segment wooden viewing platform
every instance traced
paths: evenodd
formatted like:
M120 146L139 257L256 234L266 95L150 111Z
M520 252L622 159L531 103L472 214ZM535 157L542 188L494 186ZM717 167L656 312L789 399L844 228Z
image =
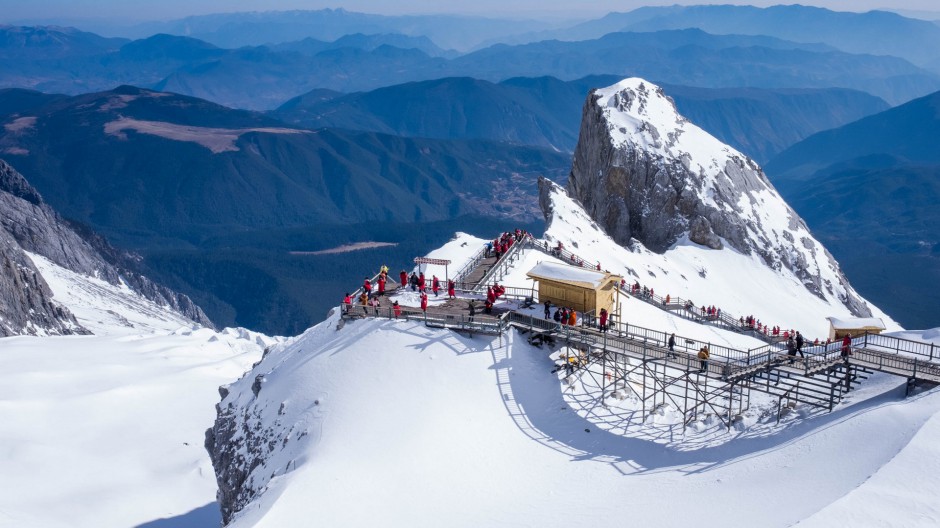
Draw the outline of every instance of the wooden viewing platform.
M500 334L512 327L538 337L539 342L562 343L579 352L576 366L564 365L569 369L592 379L602 399L615 391L636 390L628 381L634 377L643 376L642 394L637 393L645 407L647 400L672 403L686 415L686 424L699 413L708 411L726 417L729 428L733 419L733 406L743 407L747 391L753 390L777 397L779 406L785 401L802 403L831 411L846 393L876 371L907 378L909 391L916 383L940 384L940 349L931 344L880 335L865 334L852 339L851 356L841 357L841 342L803 348L805 357L788 356L785 348L776 340L766 346L748 350L741 350L704 343L696 339L678 336L674 351L667 347L669 332L647 329L621 321L613 322L605 333L591 326L570 326L510 310L496 310L490 315L482 313L482 302L471 321L468 310L468 299L462 298L429 308L427 312L411 307L401 306L401 319L421 321L428 326L469 333ZM523 248L532 248L553 254L546 245L528 237L517 243L498 261L480 251L458 275L458 287L464 293L474 293L503 276L522 254ZM344 306L343 320L366 317L395 318L392 307L387 305L377 309L354 304ZM538 302L536 292L510 287L507 297ZM650 299L650 303L672 312L687 312L684 300L671 303ZM708 345L710 356L704 369L697 354L701 345Z

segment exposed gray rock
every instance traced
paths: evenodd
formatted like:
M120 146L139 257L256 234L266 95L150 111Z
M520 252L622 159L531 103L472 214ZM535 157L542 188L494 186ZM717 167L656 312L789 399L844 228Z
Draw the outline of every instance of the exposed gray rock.
M568 193L618 244L629 248L634 240L661 254L685 239L716 250L727 244L743 254L756 254L768 266L776 270L789 269L814 294L825 299L824 282L836 283L838 300L858 316L870 316L870 308L859 299L831 255L811 235L804 221L786 204L754 161L715 139L679 115L673 103L660 88L641 79L627 79L613 86L590 93L584 105L581 129L567 186ZM547 219L550 215L547 189L540 189L540 202Z
M51 291L25 252L41 255L63 268L115 284L125 284L134 291L158 304L169 307L201 325L212 327L211 321L189 298L154 283L145 277L127 268L133 257L119 253L98 235L66 221L47 205L25 178L4 161L0 159L0 247L4 276L0 278L0 288L3 298L0 302L0 331L3 335L49 333L88 333L75 320L71 312L51 300Z

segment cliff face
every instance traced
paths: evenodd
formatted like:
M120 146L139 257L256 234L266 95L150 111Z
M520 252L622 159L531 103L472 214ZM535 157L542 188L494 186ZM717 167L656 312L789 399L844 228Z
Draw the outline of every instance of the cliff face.
M858 316L870 316L869 308L854 293L832 256L810 233L805 223L782 199L757 164L683 118L661 88L641 79L631 78L607 88L592 91L585 102L581 128L567 190L619 245L628 246L635 240L659 254L685 239L716 250L729 246L742 253L758 255L766 265L776 270L786 269L794 273L809 291L821 298L836 298Z
M171 308L196 322L206 326L213 326L205 314L186 297L154 283L145 277L127 269L121 264L130 258L123 256L99 237L91 233L80 234L44 202L42 198L12 166L0 159L0 293L0 335L89 333L77 323L69 310L53 302L51 290L26 253L38 254L66 269L115 284L123 284L150 300Z

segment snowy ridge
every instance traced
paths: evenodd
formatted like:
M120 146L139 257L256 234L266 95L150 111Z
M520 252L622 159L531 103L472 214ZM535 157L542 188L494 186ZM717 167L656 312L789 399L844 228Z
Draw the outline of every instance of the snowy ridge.
M27 253L53 292L54 301L68 307L82 326L98 335L169 333L183 326L195 329L201 326L168 307L161 306L133 291L125 285L115 285L100 279L80 274L64 268L39 255Z

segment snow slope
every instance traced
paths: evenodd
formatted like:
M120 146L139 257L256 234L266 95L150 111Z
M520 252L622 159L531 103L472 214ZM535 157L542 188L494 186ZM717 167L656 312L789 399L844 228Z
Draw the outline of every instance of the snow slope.
M649 421L613 435L592 414L576 411L563 391L547 350L532 347L514 331L502 337L467 337L415 323L369 320L349 322L339 330L335 315L288 344L274 348L251 374L233 384L223 404L276 420L286 441L257 473L277 475L263 485L264 492L235 517L231 527L302 526L314 521L325 526L572 526L628 524L639 526L788 526L835 508L854 493L867 493L871 475L884 475L889 486L895 461L929 455L940 399L936 391L902 401L902 380L877 375L830 414L792 413L775 426L775 416L754 411L753 424L728 430L707 418L686 430ZM913 526L927 518L936 523L936 505L926 493L940 484L940 473L908 463L896 468L918 484L897 490L898 526ZM887 514L870 505L856 526L887 522ZM256 397L250 387L257 372L267 380ZM819 526L847 525L822 517Z
M753 315L763 323L799 330L811 340L818 337L824 340L828 335L828 316L852 317L849 310L837 300L824 300L808 291L797 276L786 269L774 270L764 264L756 254L746 255L728 247L715 250L683 240L660 256L636 244L633 251L617 245L560 187L553 185L551 190L552 218L544 237L553 244L558 241L587 262L599 262L604 270L624 275L628 283L636 282L654 289L657 294L693 300L696 305L714 305L736 316ZM881 310L868 303L875 317L881 317L889 331L900 330L900 326ZM628 311L625 320L630 320Z
M260 357L263 348L276 341L249 331L227 329L221 332L192 327L192 322L123 288L67 271L36 255L31 256L54 292L54 299L70 308L81 324L95 332L96 336L14 337L0 339L0 487L0 526L13 528L171 526L216 526L220 517L215 501L216 479L203 445L205 429L212 423L218 386L235 380Z

